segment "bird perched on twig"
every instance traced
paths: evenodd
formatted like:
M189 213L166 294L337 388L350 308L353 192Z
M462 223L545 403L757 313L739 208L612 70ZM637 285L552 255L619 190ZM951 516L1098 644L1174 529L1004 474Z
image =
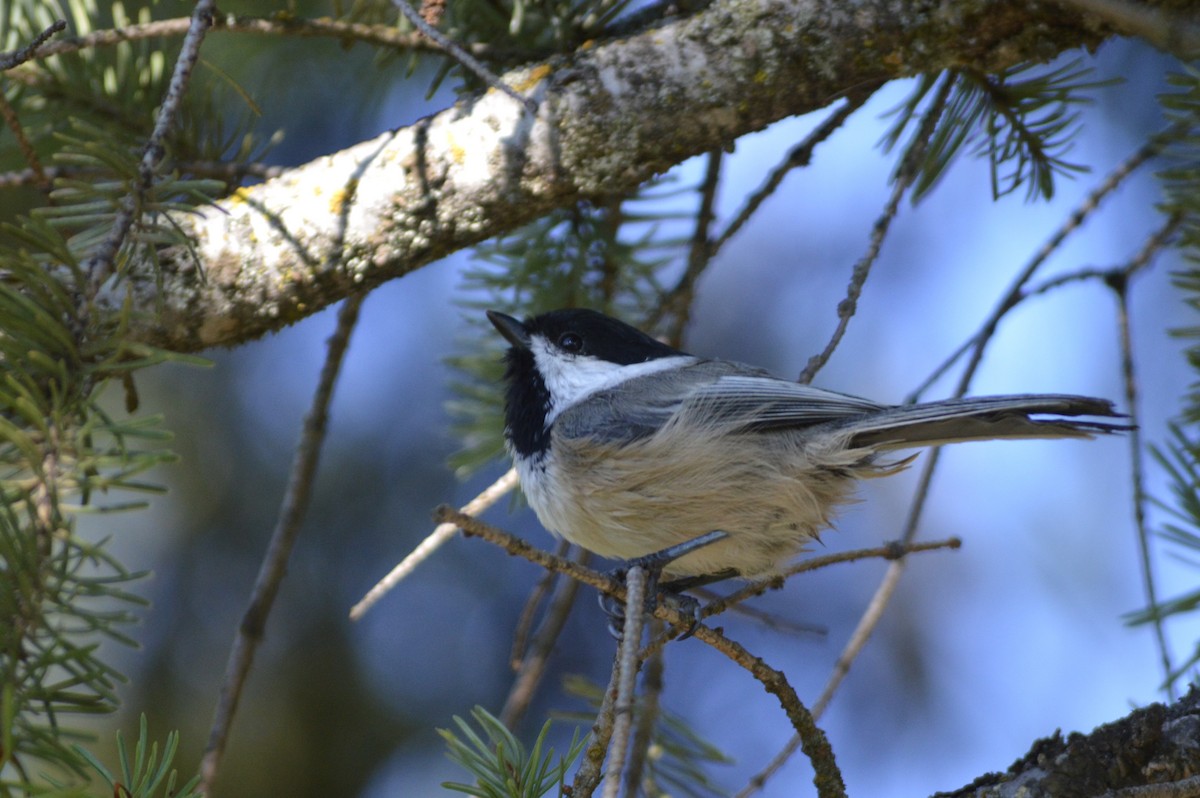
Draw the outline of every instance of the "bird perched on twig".
M1130 429L1124 424L1071 417L1121 418L1108 400L1068 395L1017 395L957 399L897 407L780 379L760 369L729 361L696 357L666 345L624 323L589 309L562 309L520 320L491 310L487 316L511 345L507 355L506 439L528 501L547 530L600 555L628 560L668 550L716 530L726 534L665 564L664 576L670 579L736 576L758 578L777 574L829 525L832 512L848 499L857 479L887 476L905 468L913 458L888 458L891 451L977 440L1088 437Z

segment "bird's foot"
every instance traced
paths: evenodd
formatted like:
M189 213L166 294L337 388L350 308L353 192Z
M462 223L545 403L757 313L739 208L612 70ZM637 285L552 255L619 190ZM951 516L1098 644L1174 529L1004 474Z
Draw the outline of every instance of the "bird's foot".
M660 584L659 579L665 566L684 556L728 537L726 532L715 530L698 537L637 558L631 559L609 572L610 577L624 582L628 571L635 567L645 568L648 575L643 612L651 615L660 601L666 606L670 606L682 614L691 618L691 622L679 639L685 639L693 634L701 619L701 608L698 600L681 592L694 587L734 575L723 571L721 575L685 578ZM621 639L625 621L626 608L624 602L606 594L600 594L600 606L609 619L609 631L617 640Z

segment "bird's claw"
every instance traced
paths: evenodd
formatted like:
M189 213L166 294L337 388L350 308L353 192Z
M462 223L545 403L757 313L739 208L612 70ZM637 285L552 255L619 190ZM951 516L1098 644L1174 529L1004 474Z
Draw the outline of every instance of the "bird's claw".
M659 578L665 566L685 555L728 537L727 533L717 530L662 550L627 561L608 574L613 578L624 583L628 571L634 567L643 567L648 573L644 613L652 615L660 602L691 618L690 623L678 639L686 639L694 634L701 621L701 608L699 600L680 592L695 585L692 579L679 580L659 586ZM622 639L626 610L625 603L605 593L599 596L601 608L609 619L608 629L616 640Z

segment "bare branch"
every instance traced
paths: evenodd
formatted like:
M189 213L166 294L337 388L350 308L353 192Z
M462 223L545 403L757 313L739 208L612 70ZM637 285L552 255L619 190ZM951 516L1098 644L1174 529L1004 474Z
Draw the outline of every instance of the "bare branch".
M657 315L668 312L672 318L667 337L668 343L676 347L681 346L683 331L688 321L696 284L699 278L710 263L715 252L709 233L714 218L716 195L720 180L723 160L722 150L715 150L708 153L705 177L700 187L701 201L696 214L696 222L688 254L687 265L676 286L659 302ZM652 316L651 323L656 320Z
M814 779L820 798L832 798L845 795L844 785L829 743L782 673L776 670L721 633L696 622L690 617L660 602L655 605L654 616L670 623L679 630L690 629L694 638L714 648L747 670L771 693L776 696L801 740L801 748L814 766ZM443 505L434 512L436 521L457 523L467 535L477 536L537 565L559 571L628 603L625 586L612 578L543 551L504 531ZM585 762L598 769L597 757L602 759L605 748L597 748L594 740L585 755ZM643 661L649 652L643 649L638 655ZM582 780L577 773L576 790ZM597 722L599 727L604 714L603 710Z
M610 672L610 681L605 691L589 736L589 741L573 780L571 794L577 798L590 798L600 783L603 773L603 765L610 745L615 719L614 707L618 690L617 683L621 673L616 661Z
M26 134L15 111L4 95L0 92L0 116L13 134L24 159L29 165L29 170L24 170L31 174L32 178L30 182L38 186L43 192L48 192L51 187L51 183L36 151Z
M415 549L369 590L363 598L351 608L349 616L352 620L358 620L375 604L453 536L458 528L454 523L442 523L435 528ZM518 482L516 468L510 468L507 472L463 507L461 511L469 516L481 513L511 491Z
M543 677L551 654L557 642L576 599L580 582L548 572L546 576L558 583L542 622L528 650L522 652L517 673L499 717L511 729L516 727L530 704ZM583 550L577 562L586 566L590 554Z
M634 732L624 776L625 795L630 796L638 795L642 777L653 740L654 731L660 714L660 700L663 687L664 658L661 648L647 654L643 669L642 694ZM662 621L651 618L648 635L653 639L662 629Z
M882 84L873 84L863 89L847 94L844 103L833 112L790 151L784 160L771 173L764 183L746 202L743 207L711 246L714 254L718 251L734 236L780 186L787 175L795 169L809 166L816 147L840 128L851 115L867 101Z
M365 294L357 294L348 298L339 312L336 328L328 343L328 349L309 412L306 417L277 521L231 650L209 738L201 764L201 793L208 796L211 792L242 690L250 670L257 647L263 636L266 622L286 570L286 565L308 507L328 420L328 412L339 373Z
M899 560L910 554L945 549L959 549L962 544L961 538L954 537L943 540L924 542L903 542L897 541L878 547L854 550L803 559L789 567L783 576L763 582L752 583L706 605L702 612L702 617L712 617L751 598L761 595L770 589L781 587L785 579L799 573L816 570L836 564L854 562L865 559Z
M139 183L133 195L125 197L113 222L111 231L84 264L84 270L88 275L94 294L114 271L116 257L127 237L147 193L153 185L155 174L164 157L166 136L174 124L207 30L211 26L215 0L199 0L196 4L164 98L161 103L152 132L145 145L139 165Z
M748 671L771 693L776 696L796 731L800 749L806 754L814 769L814 783L820 798L845 797L845 787L832 750L825 735L816 724L816 717L803 705L783 674L766 664L761 658L753 656L741 645L706 627L700 625L695 632L695 638L712 646Z
M29 45L12 52L0 53L0 71L7 71L27 61L40 56L40 50L47 40L56 34L66 29L67 24L65 20L59 18L54 23L37 35Z
M1135 527L1137 533L1140 568L1148 609L1153 615L1153 626L1163 672L1165 688L1169 698L1175 698L1172 660L1159 607L1150 546L1151 534L1146 523L1146 507L1149 500L1146 490L1143 466L1144 448L1140 429L1142 425L1135 367L1133 340L1130 321L1130 278L1146 266L1171 238L1182 223L1182 214L1174 214L1147 241L1140 251L1123 270L1118 270L1106 280L1116 295L1121 371L1125 397L1125 412L1129 415L1131 424L1128 433L1130 452L1130 473Z
M461 47L449 37L439 31L405 0L392 0L392 5L424 36L435 43L439 48L481 80L489 87L509 96L531 114L537 113L537 104L534 99L525 97L498 77L486 66Z
M941 117L954 82L950 74L942 77L942 84L924 115L919 129L905 153L896 172L892 193L882 213L875 222L867 251L854 267L845 297L837 306L838 322L834 332L823 350L811 357L798 378L798 383L809 384L831 356L843 337L850 321L857 309L857 302L870 271L879 254L891 224L897 213L900 202L916 178L938 121Z
M1175 124L1150 139L1109 173L1087 196L1020 271L1006 293L978 330L941 364L906 398L906 402L915 402L968 351L974 351L971 362L959 385L960 396L965 391L964 382L969 382L982 356L982 351L988 341L995 333L1000 321L1025 294L1025 286L1043 264L1063 243L1127 177L1186 130L1185 125Z
M297 17L281 19L226 14L213 17L213 32L243 33L267 36L310 37L333 38L344 42L353 41L401 50L425 51L442 49L419 33L401 31L393 25L375 25L320 18L308 19ZM38 49L31 58L36 59L88 49L147 39L176 37L186 34L190 24L190 18L177 18L134 24L119 28L99 30L77 37L63 37ZM459 45L475 57L508 60L521 57L521 53L505 50L481 43Z
M617 695L614 707L615 718L608 766L602 794L604 798L619 798L623 773L628 756L634 723L636 677L640 666L639 649L644 627L644 614L639 610L645 605L649 578L647 568L635 564L626 573L627 605L617 661L614 667L618 668Z

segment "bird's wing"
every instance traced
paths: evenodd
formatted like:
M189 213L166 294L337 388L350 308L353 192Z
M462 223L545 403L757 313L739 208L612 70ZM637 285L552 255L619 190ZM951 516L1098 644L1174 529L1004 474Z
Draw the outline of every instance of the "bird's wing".
M762 370L728 361L699 360L685 367L637 378L595 395L564 412L555 423L560 435L594 437L611 442L630 441L652 435L681 410L687 408L690 420L701 426L710 424L729 431L800 427L858 417L883 410L886 406L864 399L779 379Z
M765 429L787 427L799 427L857 417L882 411L886 406L866 399L762 375L728 374L694 391L687 401L698 417L721 423L731 423L751 429Z

